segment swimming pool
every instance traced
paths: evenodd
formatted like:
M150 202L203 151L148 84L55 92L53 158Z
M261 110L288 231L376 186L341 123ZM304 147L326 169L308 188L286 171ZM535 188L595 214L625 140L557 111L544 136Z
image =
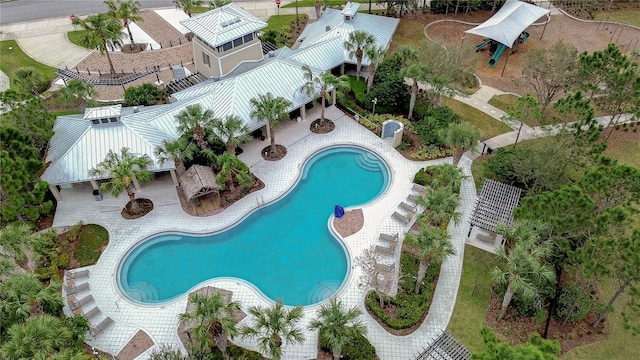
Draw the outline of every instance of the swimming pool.
M288 305L311 305L325 300L338 291L347 275L350 264L347 252L343 245L331 232L327 224L336 204L348 207L365 204L379 197L389 185L389 171L383 160L372 152L361 148L340 146L324 150L311 157L305 164L298 182L288 194L272 204L256 211L228 230L204 236L189 234L171 233L156 235L143 241L129 252L120 263L118 282L120 288L129 299L143 303L156 303L168 301L187 292L199 283L213 278L226 277L238 278L248 282L272 300L281 299Z

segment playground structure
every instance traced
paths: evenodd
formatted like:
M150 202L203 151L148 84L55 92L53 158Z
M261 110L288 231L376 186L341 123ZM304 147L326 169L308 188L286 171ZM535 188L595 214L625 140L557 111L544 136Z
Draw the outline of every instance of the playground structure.
M519 44L523 43L528 40L529 34L526 30L529 26L542 17L546 15L549 21L549 10L530 4L515 0L507 0L500 10L484 23L464 32L482 36L484 41L476 46L476 53L488 47L491 57L488 62L488 67L494 67L508 46L511 50L510 53L516 52Z
M483 51L487 46L489 49L489 54L492 56L488 62L488 67L494 67L499 60L504 51L507 47L506 45L498 42L489 38L485 38L482 43L476 46L476 52ZM519 44L523 43L528 40L529 36L529 32L523 31L518 38L511 47L511 52L512 54L516 52Z

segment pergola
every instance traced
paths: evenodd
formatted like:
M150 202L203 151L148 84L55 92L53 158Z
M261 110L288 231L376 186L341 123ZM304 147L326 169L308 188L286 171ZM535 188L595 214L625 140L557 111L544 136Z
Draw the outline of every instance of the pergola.
M447 332L443 331L434 342L416 357L416 360L440 360L444 359L451 360L465 360L470 359L471 352Z
M469 236L471 233L471 229L475 226L490 232L495 232L495 226L500 223L504 223L511 227L513 220L513 209L518 206L522 189L490 179L485 179L480 195L477 201L472 215Z
M214 192L219 195L219 190L222 190L221 186L216 183L216 177L212 168L205 166L195 164L197 165L193 165L180 176L180 184L188 200L192 201L202 196L210 194Z

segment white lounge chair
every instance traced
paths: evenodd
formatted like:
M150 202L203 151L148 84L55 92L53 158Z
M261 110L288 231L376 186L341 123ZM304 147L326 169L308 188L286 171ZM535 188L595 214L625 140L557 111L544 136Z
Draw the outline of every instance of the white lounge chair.
M394 249L394 248L377 245L375 247L375 252L385 255L389 255L393 256L395 254Z
M398 234L396 233L392 235L387 234L383 233L380 233L379 238L379 239L392 242L397 242L398 240Z
M398 212L394 212L392 215L392 217L401 222L405 224L408 224L410 221L410 219L406 216Z
M376 263L375 267L376 269L381 271L390 273L394 271L395 269L395 264L387 265L389 264Z
M415 211L415 207L417 206L411 205L403 201L399 205L399 207L403 209L411 212Z
M415 184L415 182L412 187L412 191L416 191L417 192L422 193L426 192L427 188L424 186L419 184Z
M90 333L91 335L95 337L108 327L109 325L113 323L113 321L110 317L106 317L105 319L101 321L98 325L91 328Z

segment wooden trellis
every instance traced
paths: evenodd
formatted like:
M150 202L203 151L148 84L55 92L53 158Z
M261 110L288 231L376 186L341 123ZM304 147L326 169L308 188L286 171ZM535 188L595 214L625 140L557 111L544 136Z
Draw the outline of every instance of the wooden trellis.
M452 336L446 332L444 330L431 345L423 350L420 354L415 357L415 360L468 360L471 355L470 351L459 342Z
M513 209L518 206L521 194L521 189L510 185L505 184L489 179L485 179L471 219L471 226L477 226L482 229L493 232L495 231L495 226L500 223L504 223L510 226L513 222Z

